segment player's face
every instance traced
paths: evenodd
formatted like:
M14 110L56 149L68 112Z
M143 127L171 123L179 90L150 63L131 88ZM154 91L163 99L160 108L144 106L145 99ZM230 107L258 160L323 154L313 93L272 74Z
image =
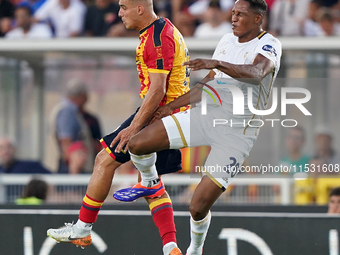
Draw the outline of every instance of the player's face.
M120 9L118 15L120 17L121 17L123 23L127 30L128 29L136 29L138 28L139 20L139 16L137 10L137 5L135 5L129 0L120 0L119 3Z
M336 214L340 213L340 196L331 196L329 202L328 213Z
M245 37L259 27L259 19L261 15L254 13L249 7L249 3L241 0L238 0L235 4L232 10L232 27L234 35L238 37L241 39Z

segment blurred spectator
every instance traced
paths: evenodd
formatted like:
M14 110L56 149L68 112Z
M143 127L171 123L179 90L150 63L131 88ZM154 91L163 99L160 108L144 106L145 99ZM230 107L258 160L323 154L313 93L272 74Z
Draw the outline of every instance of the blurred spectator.
M172 18L174 25L178 27L183 36L193 36L194 32L199 20L202 19L202 16L209 7L210 0L200 0L196 1L186 0L172 0ZM219 0L220 6L222 11L222 15L221 19L231 21L231 9L234 3L234 0Z
M305 164L308 164L310 160L309 156L303 154L303 149L305 142L305 132L303 128L298 126L294 127L290 127L285 142L288 153L289 154L280 161L280 165L296 166L296 172L300 172L305 169ZM289 174L293 174L296 173L292 170Z
M47 196L48 189L48 185L45 181L37 179L32 179L26 186L22 198L16 199L15 202L18 205L39 205L43 203L46 200Z
M12 3L6 0L0 0L0 37L2 37L10 30L11 26L12 19L14 15L14 7Z
M335 36L340 35L340 28L339 24L336 20L332 14L331 10L326 8L321 8L317 13L317 20L322 29L324 37L325 36Z
M20 6L22 7L17 7L15 11L15 19L17 27L8 32L5 36L5 37L9 39L28 38L51 38L52 34L51 30L49 26L45 24L41 24L33 23L32 20L32 14L30 8L26 6Z
M302 35L303 26L304 22L308 15L308 8L310 0L276 0L273 5L271 9L270 22L270 31L274 36L278 35L285 36L298 36Z
M68 167L67 163L69 159L69 149L72 143L78 141L83 141L88 149L88 153L87 162L84 171L89 172L91 171L94 163L94 150L93 141L90 129L85 120L82 114L82 110L88 99L88 90L85 84L76 79L72 79L67 83L66 94L66 98L53 109L51 116L51 132L55 142L57 142L59 152L58 159L59 163L58 170L59 173L68 173Z
M125 31L125 29L119 17L118 18L119 6L115 3L114 3L109 0L96 0L94 5L89 7L86 14L85 21L85 36L96 36L94 37L102 36L107 36L109 32L118 34L116 36L120 35L119 31Z
M24 6L29 7L33 15L43 4L44 4L46 0L24 0L20 1L17 5L17 7L21 7Z
M328 214L340 214L340 187L336 187L338 188L333 189L330 194L329 198L328 209Z
M84 19L86 8L84 4L79 0L47 0L37 11L34 16L39 21L43 21L50 20L55 30L56 37L75 37L80 35L83 31Z
M211 4L211 2L218 2L220 8L223 14L231 10L235 2L234 0L212 0L214 1L208 0L199 0L197 1L196 1L188 7L188 11L191 15L196 16L204 15L204 14L207 10Z
M209 7L208 7L203 16L205 22L201 24L197 27L195 31L194 36L200 38L216 38L220 39L221 38L227 33L233 32L232 31L232 27L230 22L225 21L223 15L219 1L214 1L209 2Z
M167 18L171 20L172 11L171 8L171 0L154 0L153 3L155 12L158 16Z
M68 153L68 169L70 174L78 174L83 173L85 168L88 155L88 148L87 148L85 143L81 141L78 141L73 143L69 146Z
M190 5L190 4L195 1L187 0L172 0L172 20L173 24L177 27L183 36L192 36L194 32L196 26L195 21L195 17L190 14L189 15L188 9Z
M0 173L12 174L29 174L38 173L45 174L50 173L49 171L42 166L40 162L34 161L28 161L18 160L16 157L16 149L13 141L6 137L2 137L0 140L0 158L1 162L0 169Z
M326 165L333 165L330 167L334 168L335 164L340 164L340 156L334 149L332 144L333 140L332 134L328 127L321 126L316 128L315 135L315 141L316 151L315 155L311 158L310 164L314 164L316 166L321 166L320 168L323 169L322 166ZM328 172L324 172L322 171L320 172L325 174Z
M320 8L320 4L318 0L312 0L309 6L309 12L308 19L305 20L304 25L304 35L307 36L321 36L324 34L322 29L320 25L317 20L317 13Z

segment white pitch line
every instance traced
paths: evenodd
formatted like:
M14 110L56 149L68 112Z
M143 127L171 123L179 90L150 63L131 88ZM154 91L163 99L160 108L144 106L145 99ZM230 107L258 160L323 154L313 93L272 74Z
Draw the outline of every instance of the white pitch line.
M278 213L256 212L212 212L214 217L253 217L257 218L261 217L274 218L339 218L339 216L329 215L325 213ZM80 210L56 209L0 209L0 215L11 214L24 214L35 215L33 214L42 215L78 215ZM150 211L146 210L103 210L98 214L102 215L115 216L113 215L122 216L150 216ZM174 216L186 217L190 215L188 211L174 211Z

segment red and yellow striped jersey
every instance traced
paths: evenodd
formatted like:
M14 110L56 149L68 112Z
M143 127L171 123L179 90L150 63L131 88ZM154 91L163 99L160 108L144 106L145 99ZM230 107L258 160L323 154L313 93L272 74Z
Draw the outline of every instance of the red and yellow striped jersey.
M166 93L159 106L164 105L172 101L181 95L189 91L189 71L185 66L181 66L184 62L189 60L189 53L183 38L178 30L168 19L162 18L158 18L152 23L140 31L140 43L136 51L136 59L137 69L139 73L139 78L141 85L140 97L144 98L150 86L149 73L163 73L167 74ZM181 111L186 109L185 106Z

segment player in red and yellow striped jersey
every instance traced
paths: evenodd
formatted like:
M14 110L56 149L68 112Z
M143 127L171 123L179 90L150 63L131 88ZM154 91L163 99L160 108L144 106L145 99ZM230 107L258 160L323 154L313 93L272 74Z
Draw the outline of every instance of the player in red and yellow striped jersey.
M189 75L185 66L181 65L190 57L184 41L181 35L177 29L168 19L158 18L152 23L140 31L140 44L137 49L136 60L139 77L141 84L141 88L140 97L144 99L151 85L150 77L150 73L155 74L166 74L166 92L160 103L160 106L165 105L184 93L188 92L189 88ZM174 113L180 110L178 108ZM180 109L185 111L185 108Z
M140 31L140 43L136 52L136 61L141 87L140 97L145 98L140 108L133 114L114 132L104 137L101 141L104 148L97 156L93 173L84 198L77 223L67 225L66 229L49 229L47 234L58 241L75 243L83 247L89 245L89 238L92 225L95 221L102 204L106 198L110 189L115 169L124 163L130 160L127 143L131 137L138 133L150 120L157 108L170 102L189 91L189 72L182 64L189 59L188 51L182 36L169 20L159 17L154 13L151 0L119 0L120 9L119 15L127 29L135 29ZM171 201L164 188L163 184L159 179L151 182L146 178L139 184L142 189L156 191L157 198L146 198L154 221L159 230L163 243L163 254L168 255L182 255L176 244L176 232ZM157 154L157 162L155 155L145 156L140 160L156 162L159 175L175 172L181 169L181 154L179 150L165 150ZM185 106L173 112L183 111L189 107Z

